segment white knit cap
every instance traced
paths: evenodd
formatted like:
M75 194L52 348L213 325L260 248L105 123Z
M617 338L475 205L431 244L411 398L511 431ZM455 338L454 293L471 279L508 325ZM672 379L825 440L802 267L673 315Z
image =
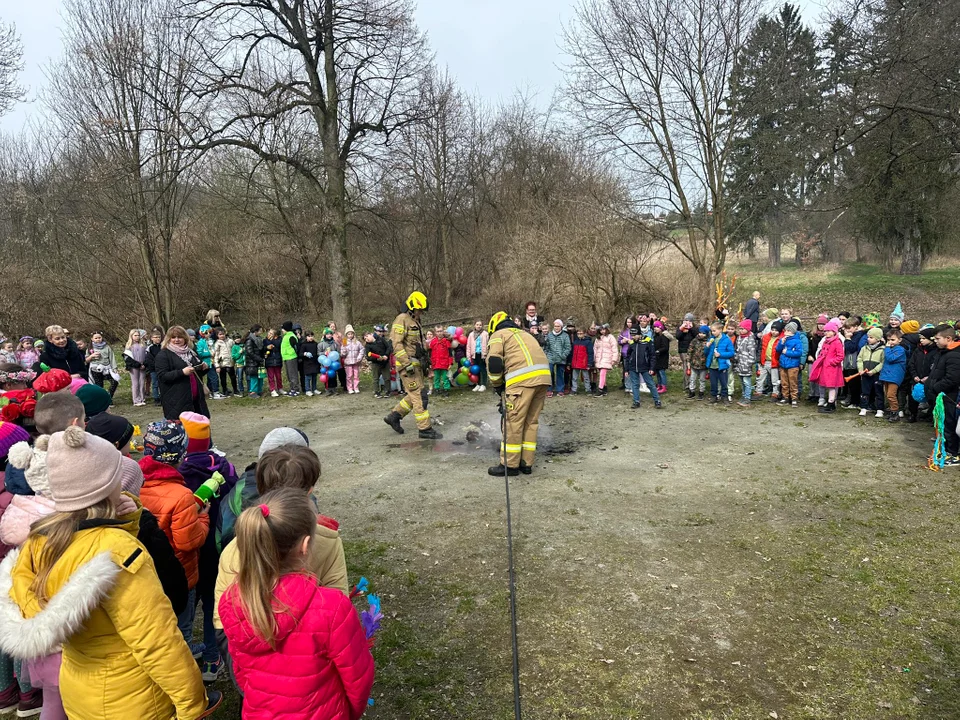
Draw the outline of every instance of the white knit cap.
M309 447L309 441L305 433L299 429L288 427L280 427L270 431L265 437L261 444L258 453L258 459L269 451L285 445L293 445L305 447Z
M51 498L47 470L47 451L50 435L41 435L36 439L33 448L26 442L18 442L11 447L8 456L8 462L15 467L24 470L24 478L35 494L47 498Z
M108 441L88 433L78 426L70 426L64 431L53 434L50 438L47 454L48 481L57 512L71 512L86 509L111 496L121 487L122 465L122 454Z

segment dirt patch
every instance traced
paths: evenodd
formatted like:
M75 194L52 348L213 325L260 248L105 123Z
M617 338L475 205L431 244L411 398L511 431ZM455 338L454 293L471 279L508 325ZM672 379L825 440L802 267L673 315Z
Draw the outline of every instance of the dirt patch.
M532 476L511 479L519 601L521 664L526 718L804 718L945 718L959 715L958 531L955 487L960 470L934 474L922 468L931 428L890 424L844 411L831 417L761 404L745 410L688 401L671 392L659 412L646 397L640 410L631 410L625 394L612 391L608 397L549 399L542 418L541 457ZM282 423L307 431L324 465L318 492L324 511L340 519L353 579L364 573L382 596L386 619L376 654L378 672L370 718L512 718L503 481L485 474L497 458L486 443L467 442L463 428L478 418L498 428L495 395L464 393L430 404L446 436L443 442L417 442L411 419L402 438L381 422L390 405L365 394L351 397L215 402L213 439L238 466L253 460L263 434ZM235 703L219 716L238 717ZM130 412L143 423L153 415Z

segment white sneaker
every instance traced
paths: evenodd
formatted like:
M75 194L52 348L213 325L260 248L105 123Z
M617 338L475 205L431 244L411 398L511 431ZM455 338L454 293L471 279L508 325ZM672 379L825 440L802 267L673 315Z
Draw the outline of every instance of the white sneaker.
M305 395L309 397L312 397L314 393L311 391L306 391Z
M905 417L903 410L899 411L899 416L901 419Z
M875 416L876 418L880 418L880 419L884 418L884 411L882 410L877 410Z
M486 390L486 389L485 385L482 385L478 387L480 392L485 392Z
M275 398L279 397L279 395L277 391L275 390L273 391L271 391L271 396Z
M865 417L868 413L867 409L864 408L860 410L859 415L861 417Z
M224 395L220 393L214 393L213 395L213 399L217 399L217 400L221 399L225 399Z
M480 391L480 386L478 385L473 388L472 387L472 392L476 392Z

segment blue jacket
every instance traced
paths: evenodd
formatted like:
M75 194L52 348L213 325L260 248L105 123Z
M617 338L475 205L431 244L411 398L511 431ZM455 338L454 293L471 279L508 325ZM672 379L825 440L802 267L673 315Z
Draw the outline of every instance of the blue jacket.
M711 338L705 350L705 356L707 368L710 369L713 363L715 350L719 350L719 370L728 370L730 366L730 361L735 355L735 348L733 343L727 335L722 333L719 338Z
M806 355L803 347L802 334L798 333L790 337L785 336L779 340L778 345L780 356L779 364L781 369L786 369L799 368Z
M903 346L896 346L892 347L886 347L884 351L884 363L879 376L880 382L889 382L898 385L902 384L906 373L907 354Z

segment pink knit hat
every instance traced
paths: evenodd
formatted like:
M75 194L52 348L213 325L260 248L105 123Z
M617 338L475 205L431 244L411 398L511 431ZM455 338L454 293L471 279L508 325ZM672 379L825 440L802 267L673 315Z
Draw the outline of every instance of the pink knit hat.
M122 455L110 442L87 433L79 426L70 426L65 431L54 433L50 438L47 454L47 469L50 491L57 512L71 512L86 509L111 496L121 487L122 469Z
M752 321L748 319L744 319L739 323L739 327L748 331L752 331Z
M827 331L839 332L840 328L840 324L838 320L834 319L825 324L824 330Z
M828 316L825 314L820 314L817 319L817 324L826 324L829 320Z

